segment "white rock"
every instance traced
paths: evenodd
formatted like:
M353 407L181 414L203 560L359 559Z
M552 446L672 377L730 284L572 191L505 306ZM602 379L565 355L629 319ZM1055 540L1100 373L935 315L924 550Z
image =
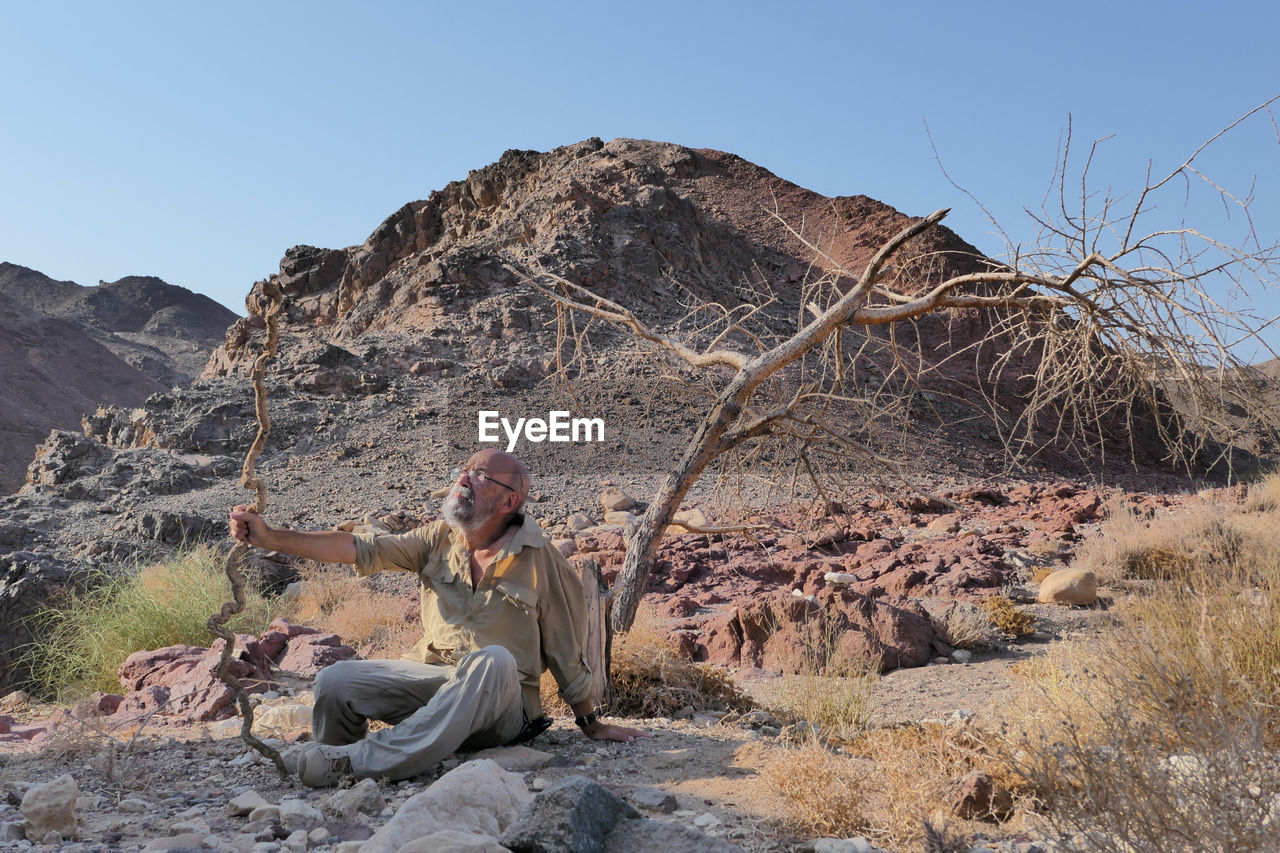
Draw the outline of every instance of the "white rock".
M321 810L348 821L355 820L357 813L378 814L386 805L385 800L377 783L372 779L363 779L350 788L336 791L329 795L321 804Z
M828 572L824 575L824 579L827 583L834 584L852 584L858 580L857 576L853 574L840 572Z
M310 842L318 844L329 838L331 834L325 827L321 826L314 829L307 836Z
M544 777L535 777L530 784L531 789L535 791L543 791L550 785L550 781Z
M949 716L947 723L955 725L964 723L975 716L975 712L968 709L958 709Z
M951 657L955 662L964 664L970 662L973 656L972 652L966 649L956 649L952 652Z
M504 770L492 760L470 761L447 773L421 793L410 798L387 824L365 843L361 853L394 853L412 840L448 829L497 838L532 799L521 778Z
M693 821L694 825L703 828L719 825L722 822L713 814L708 812L697 816Z
M27 791L22 801L21 808L25 821L24 828L28 839L42 840L51 832L58 832L63 840L75 837L77 830L75 807L79 792L77 784L72 776L65 774L48 783L33 785Z
M244 816L249 815L256 809L270 805L256 790L249 790L235 797L228 802L228 814L234 816Z
M265 729L287 730L304 728L311 729L313 710L312 706L299 703L280 704L258 708L254 715L254 730Z
M625 511L612 511L604 513L603 521L607 524L614 524L626 527L630 526L636 523L638 519L633 513Z
M524 746L501 746L478 751L473 756L474 760L488 759L496 762L502 769L512 772L530 771L544 767L554 758L550 753Z
M497 839L487 835L464 832L457 830L443 830L416 839L399 848L398 853L510 853L507 848L498 843Z
M811 843L814 853L871 853L874 849L864 837L857 837L844 839L826 837L815 839Z
M592 526L592 522L590 518L580 513L574 513L567 518L565 523L567 528L574 531L585 530Z
M268 804L255 808L248 816L248 822L253 823L266 819L274 820L280 818L280 807L275 805Z
M283 848L294 853L305 853L308 847L308 832L302 828L291 833L282 843Z
M288 831L292 833L304 829L308 830L318 824L323 822L324 817L320 810L300 799L286 799L281 802L279 809L281 825Z

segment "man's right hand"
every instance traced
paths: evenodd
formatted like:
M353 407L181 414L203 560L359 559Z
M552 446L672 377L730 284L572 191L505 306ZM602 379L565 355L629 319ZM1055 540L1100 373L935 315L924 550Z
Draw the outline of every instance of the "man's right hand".
M229 517L229 524L231 535L237 540L246 542L251 545L261 547L269 529L263 519L247 505L238 505L232 508Z

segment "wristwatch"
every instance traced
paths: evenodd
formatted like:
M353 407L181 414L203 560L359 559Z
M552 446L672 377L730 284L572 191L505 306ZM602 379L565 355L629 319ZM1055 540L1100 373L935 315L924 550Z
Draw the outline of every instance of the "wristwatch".
M575 724L585 732L588 729L596 723L598 718L596 714L592 712L582 716L575 716Z

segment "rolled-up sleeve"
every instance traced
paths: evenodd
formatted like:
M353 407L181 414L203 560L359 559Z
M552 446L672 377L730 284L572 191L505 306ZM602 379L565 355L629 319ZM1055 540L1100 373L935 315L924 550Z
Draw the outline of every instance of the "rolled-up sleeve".
M546 569L547 587L539 597L539 618L543 657L558 685L561 698L570 705L589 699L598 701L600 697L592 696L592 674L584 657L587 638L586 607L581 582L575 571L556 553L544 548L544 558L552 563Z
M356 558L355 573L360 577L391 570L418 572L427 561L439 533L436 523L402 534L355 534Z

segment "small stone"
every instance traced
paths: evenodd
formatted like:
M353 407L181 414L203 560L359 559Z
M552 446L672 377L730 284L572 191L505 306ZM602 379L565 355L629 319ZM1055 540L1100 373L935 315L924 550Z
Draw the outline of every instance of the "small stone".
M0 841L20 841L27 838L21 821L13 821L0 824Z
M593 526L591 519L580 513L575 513L568 516L565 523L567 528L575 531L584 530Z
M1094 604L1097 598L1098 585L1097 578L1094 572L1082 569L1065 569L1049 573L1041 582L1037 598L1040 603L1073 606L1086 606Z
M951 657L955 662L963 664L970 662L973 656L972 652L966 649L957 649L952 652Z
M947 722L952 725L962 724L973 718L976 714L972 710L966 709L958 709L950 715Z
M294 853L305 853L308 846L308 834L306 830L300 829L291 833L282 843L283 848Z
M604 513L604 522L607 524L613 524L625 526L630 526L635 524L638 520L637 516L630 512L622 511L612 511Z
M502 746L482 750L473 754L472 758L476 760L483 759L490 759L496 762L502 769L512 772L521 772L539 769L546 766L553 758L552 754L525 746Z
M686 705L677 710L672 716L675 720L690 719L694 716L695 711L692 705Z
M280 816L280 807L275 805L268 804L254 809L248 816L248 823L255 823L265 820L277 820Z
M235 797L228 802L228 814L234 816L244 816L251 815L256 809L270 805L256 790L249 790ZM122 809L124 804L127 800L121 803Z
M697 816L693 821L694 825L700 828L706 828L718 825L722 822L713 814L708 812Z
M341 789L330 794L321 804L321 810L348 821L354 821L358 813L376 814L384 808L386 802L377 783L372 779L363 779L349 789Z
M933 658L931 662L935 664L942 665L948 664L952 662L952 658L945 656L938 656Z
M616 487L608 486L602 492L600 498L604 511L608 512L615 511L624 511L632 509L636 504L634 499Z
M667 814L675 812L677 805L677 801L674 795L658 789L646 787L636 788L629 799L634 805L647 810Z
M325 827L321 826L314 829L307 835L308 840L313 843L318 844L329 838L332 834Z
M544 777L536 777L530 782L530 787L533 791L537 791L539 792L545 790L550 784L549 780Z
M841 572L828 572L824 575L824 579L827 583L834 584L851 584L858 581L858 577L853 574Z
M21 690L15 690L0 698L0 709L10 710L22 707L30 703L30 698L28 694Z
M297 799L282 800L279 808L280 820L285 829L291 833L303 829L309 830L324 820L322 812L305 801Z

